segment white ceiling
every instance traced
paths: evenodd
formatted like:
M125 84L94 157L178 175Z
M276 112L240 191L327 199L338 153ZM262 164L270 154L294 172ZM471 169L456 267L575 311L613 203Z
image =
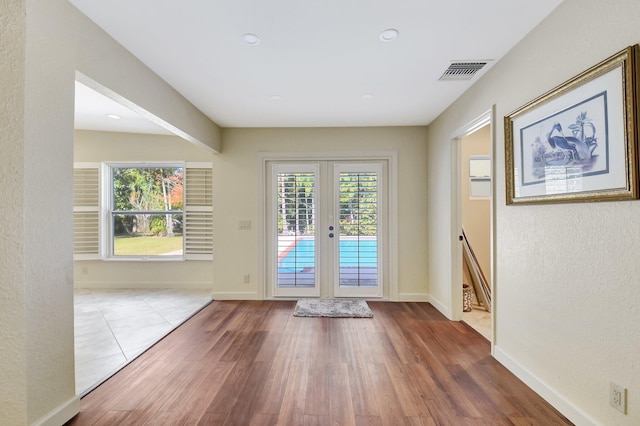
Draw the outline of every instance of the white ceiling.
M75 129L128 132L133 133L162 134L171 135L171 132L151 122L137 113L113 100L78 82L75 82Z
M463 0L447 1L425 0L330 0L320 1L298 0L108 0L68 0L222 127L298 127L423 125L430 123L558 5L562 0ZM471 81L438 81L452 61L489 60L488 64ZM77 123L91 123L90 115L103 117L108 112L95 106L94 96L80 87L76 103ZM399 37L386 43L378 37L387 28L398 29ZM248 33L259 35L260 43L252 46L244 42L243 35ZM107 127L123 124L122 120L107 120Z

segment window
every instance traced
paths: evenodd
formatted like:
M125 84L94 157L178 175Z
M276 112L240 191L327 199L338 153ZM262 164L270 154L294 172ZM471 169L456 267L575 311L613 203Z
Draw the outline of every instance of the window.
M183 205L184 167L176 164L157 164L150 166L126 165L109 165L110 190L109 211L109 256L120 257L183 256Z
M142 259L165 260L171 259L212 260L212 176L211 163L138 163L76 163L74 171L74 256L75 260L108 258L115 259Z
M469 157L469 195L470 199L485 199L491 197L491 160L490 156L473 155Z

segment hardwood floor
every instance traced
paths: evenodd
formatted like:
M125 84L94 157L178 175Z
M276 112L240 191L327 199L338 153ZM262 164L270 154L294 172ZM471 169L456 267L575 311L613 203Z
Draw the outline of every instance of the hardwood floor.
M452 425L567 425L571 423L492 358L488 341L463 324L449 321L427 303L368 302L375 316L371 319L306 318L292 317L295 302L275 301L215 301L110 379L81 400L81 412L67 425Z

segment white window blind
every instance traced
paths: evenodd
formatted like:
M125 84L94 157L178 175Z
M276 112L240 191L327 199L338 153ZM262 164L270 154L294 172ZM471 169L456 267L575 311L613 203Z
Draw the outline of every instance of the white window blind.
M316 281L315 221L316 217L316 170L306 172L290 171L277 172L277 206L278 212L277 231L277 241L278 263L277 286L281 288L301 287L314 288Z
M73 215L74 223L73 234L74 258L78 260L85 259L99 259L101 254L100 251L100 163L76 163L74 168L73 183Z
M185 168L185 205L184 209L185 221L185 260L213 260L213 221L212 164L188 162Z
M339 285L344 286L378 286L378 225L379 185L377 172L340 172L339 177L339 195L340 199L339 208L340 237L339 254Z

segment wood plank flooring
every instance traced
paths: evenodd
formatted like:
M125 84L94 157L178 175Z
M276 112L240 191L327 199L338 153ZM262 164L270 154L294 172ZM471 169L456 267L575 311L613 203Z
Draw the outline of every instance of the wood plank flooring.
M427 303L368 302L375 316L370 319L307 318L292 317L295 301L215 301L95 390L81 400L81 412L66 425L408 425L567 425L571 423L491 357L489 343L462 323L449 321Z

